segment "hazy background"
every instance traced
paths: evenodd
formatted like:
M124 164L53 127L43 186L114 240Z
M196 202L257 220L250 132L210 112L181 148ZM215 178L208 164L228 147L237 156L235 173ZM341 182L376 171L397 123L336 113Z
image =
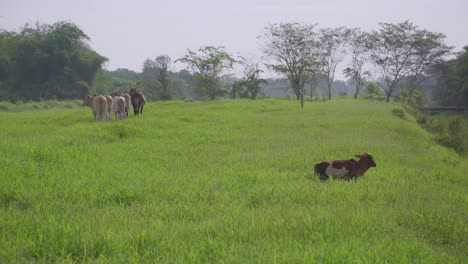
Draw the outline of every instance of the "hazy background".
M112 70L126 68L140 72L146 58L154 58L159 55L167 54L174 60L183 56L188 49L195 50L202 46L210 45L225 46L227 51L235 55L261 54L260 42L257 38L268 23L291 22L318 23L320 27L359 27L366 30L376 29L378 22L397 23L408 19L418 26L437 32L443 33L447 36L446 43L456 47L455 51L460 51L464 45L468 45L468 17L466 13L468 6L468 0L446 0L442 1L402 0L381 1L375 0L320 0L316 1L298 0L240 0L232 1L210 0L186 0L156 1L142 0L124 1L120 0L108 1L86 0L74 1L58 0L30 1L24 0L0 0L0 29L18 30L26 23L52 23L63 20L68 20L78 25L91 39L90 46L100 54L110 59L105 68ZM184 65L177 64L172 68L181 69Z

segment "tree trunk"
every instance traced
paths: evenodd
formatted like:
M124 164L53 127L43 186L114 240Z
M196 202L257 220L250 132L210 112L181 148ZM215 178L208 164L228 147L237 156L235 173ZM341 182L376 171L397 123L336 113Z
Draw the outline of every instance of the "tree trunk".
M331 100L331 86L328 86L328 90L329 100Z
M408 88L409 90L408 100L407 103L410 104L411 104L412 95L413 95L414 88Z
M387 94L386 99L387 104L388 103L390 99L391 93L387 93L386 96Z

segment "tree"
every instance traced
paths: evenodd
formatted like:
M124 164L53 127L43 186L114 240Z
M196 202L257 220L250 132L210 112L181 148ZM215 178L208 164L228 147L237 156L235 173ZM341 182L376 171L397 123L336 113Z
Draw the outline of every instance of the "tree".
M212 100L224 94L225 90L221 82L221 80L225 71L233 68L233 66L237 61L228 53L224 49L224 47L205 46L199 49L198 53L188 50L188 54L177 60L188 64L189 68L193 70L197 89L203 94L207 95Z
M173 88L175 93L178 97L182 99L191 98L201 98L201 96L197 93L196 92L194 88L195 86L195 82L192 74L188 71L184 69L181 70L173 74L174 79Z
M400 80L411 72L411 67L413 64L413 58L415 51L415 43L414 38L417 31L417 27L408 21L396 24L386 23L379 23L380 29L377 31L373 31L370 36L370 42L372 45L370 51L371 62L375 65L379 73L378 79L377 83L382 87L386 95L386 101L389 102L390 98L395 91Z
M365 83L365 75L369 76L371 74L367 71L364 71L364 67L365 63L369 60L369 49L370 45L369 41L368 34L364 32L359 29L353 29L349 32L351 32L349 44L351 55L351 61L348 67L343 70L343 74L347 77L351 79L355 87L354 98L357 99L361 88Z
M2 31L0 39L2 50L0 54L0 72L2 95L12 100L21 99L79 98L88 93L97 74L107 59L94 51L85 43L90 39L82 30L72 23L68 22L59 22L51 25L37 23L35 26L25 25L20 32L8 32Z
M346 53L346 44L351 32L350 30L343 27L337 28L328 28L320 29L320 47L322 55L322 61L321 66L327 83L329 100L331 99L331 87L333 83L336 70L337 66L343 60Z
M436 78L437 84L432 94L433 99L440 105L449 106L463 106L468 107L468 46L464 47L464 52L459 53L456 59L441 62L431 67L432 73Z
M155 63L158 74L157 77L156 77L160 84L158 88L158 98L161 100L168 100L172 99L173 93L171 85L172 81L171 77L169 73L169 69L171 62L171 58L166 55L162 55L157 57L156 56Z
M292 88L296 96L296 99L301 101L301 107L303 107L304 88L304 84L311 72L316 72L319 64L319 59L317 34L314 30L315 25L308 25L296 23L283 23L271 25L265 28L265 31L261 37L264 41L264 53L269 57L273 59L274 63L267 65L278 73L286 76L291 83Z
M464 52L459 55L456 61L456 73L459 79L460 91L460 96L461 102L458 104L460 105L464 104L467 108L468 106L468 46L464 46Z
M242 58L241 62L244 66L243 76L243 80L238 82L241 88L245 88L243 91L245 97L248 97L255 100L261 90L260 84L265 84L268 82L264 79L260 79L260 73L263 72L260 68L260 63L253 58L248 59ZM232 87L235 88L239 87Z
M315 72L310 72L308 76L307 83L309 84L310 88L310 100L312 100L312 97L315 95L318 100L318 96L317 87L324 78L324 76L322 72L318 71L313 71Z
M415 90L419 85L423 81L429 77L428 73L429 73L428 69L433 65L441 62L444 56L450 52L451 48L445 45L443 41L445 37L443 34L431 32L427 30L417 30L415 33L413 47L414 51L408 75L405 79L406 81L408 92L408 103L410 103L412 99Z
M168 100L172 99L174 93L172 85L173 82L171 74L169 70L171 62L171 58L166 55L160 55L153 60L149 59L149 58L145 60L143 67L142 78L140 84L144 86L146 91L150 97L154 97L159 100Z
M365 99L372 99L378 98L382 96L384 96L384 94L382 93L380 85L377 84L372 82L369 82L366 87L363 93Z

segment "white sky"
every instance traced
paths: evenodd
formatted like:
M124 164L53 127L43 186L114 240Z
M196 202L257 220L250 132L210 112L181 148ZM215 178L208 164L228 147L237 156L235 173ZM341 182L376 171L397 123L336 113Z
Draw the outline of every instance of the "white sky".
M40 22L49 24L64 20L70 21L78 25L91 39L90 46L100 54L110 59L105 68L112 70L119 68L126 68L140 72L145 59L167 54L174 60L186 55L187 49L196 50L200 47L208 45L225 46L226 50L235 55L261 54L260 41L257 37L269 23L284 22L300 22L313 24L318 23L318 27L336 27L340 26L359 27L365 30L377 29L378 22L398 23L408 19L415 24L431 31L443 33L447 36L446 43L456 47L457 52L468 43L468 0L315 0L224 0L135 0L131 1L115 0L0 0L0 29L11 30L18 30L26 23ZM181 69L184 65L174 65L174 68Z

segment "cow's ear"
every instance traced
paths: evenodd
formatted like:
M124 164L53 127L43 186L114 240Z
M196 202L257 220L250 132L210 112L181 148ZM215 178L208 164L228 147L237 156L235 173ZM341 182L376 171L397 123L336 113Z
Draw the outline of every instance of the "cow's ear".
M365 155L361 155L357 154L355 156L360 159L361 158Z

